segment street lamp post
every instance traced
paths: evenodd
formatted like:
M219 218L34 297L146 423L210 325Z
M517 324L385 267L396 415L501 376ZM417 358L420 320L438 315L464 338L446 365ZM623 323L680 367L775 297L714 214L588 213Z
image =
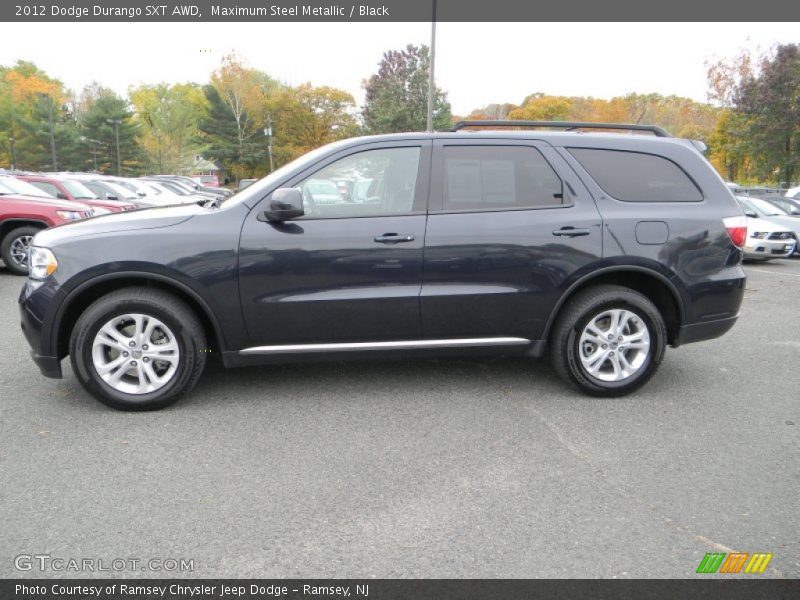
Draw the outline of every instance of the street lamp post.
M123 121L120 119L106 119L107 123L114 125L115 132L116 148L117 170L117 175L121 176L120 148L119 135L119 126Z
M11 169L12 171L16 170L16 162L15 145L15 141L16 141L14 137L9 137L8 139L10 144L11 156Z

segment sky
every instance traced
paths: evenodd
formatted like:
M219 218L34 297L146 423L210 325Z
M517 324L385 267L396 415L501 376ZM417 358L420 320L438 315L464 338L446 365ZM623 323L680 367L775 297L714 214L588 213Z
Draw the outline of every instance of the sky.
M765 51L778 43L800 42L797 23L438 23L435 72L437 85L447 92L454 114L462 115L491 103L519 103L530 93L608 98L632 92L671 94L707 101L706 62L737 55L740 50ZM0 23L0 65L10 65L20 59L32 61L75 91L94 80L124 96L131 85L195 81L204 84L225 55L234 51L245 63L289 84L310 83L338 87L351 93L360 105L363 101L362 81L375 72L384 50L430 42L430 23L76 23Z

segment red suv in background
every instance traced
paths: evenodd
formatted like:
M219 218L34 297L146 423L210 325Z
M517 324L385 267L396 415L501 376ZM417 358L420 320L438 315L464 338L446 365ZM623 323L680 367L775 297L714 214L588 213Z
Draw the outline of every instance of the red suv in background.
M50 227L67 223L92 216L94 211L87 204L53 198L23 196L16 193L4 184L7 178L0 177L0 255L8 270L15 274L28 275L28 248L33 237L38 231Z
M58 178L46 175L16 175L17 178L34 186L54 198L76 201L87 204L94 209L95 214L104 214L108 212L119 212L133 210L139 207L129 202L101 199L79 181Z

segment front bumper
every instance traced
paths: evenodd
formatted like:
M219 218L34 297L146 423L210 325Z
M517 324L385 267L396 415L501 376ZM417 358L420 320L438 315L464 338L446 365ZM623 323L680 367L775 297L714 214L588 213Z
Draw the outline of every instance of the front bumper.
M39 281L28 279L23 288L19 298L20 320L21 328L31 348L31 356L45 377L54 378L62 378L61 361L57 345L53 338L53 324L56 310L60 296L60 286L53 280Z
M775 258L785 258L791 256L795 250L796 243L795 240L748 239L747 244L744 248L744 259L756 259L765 260Z

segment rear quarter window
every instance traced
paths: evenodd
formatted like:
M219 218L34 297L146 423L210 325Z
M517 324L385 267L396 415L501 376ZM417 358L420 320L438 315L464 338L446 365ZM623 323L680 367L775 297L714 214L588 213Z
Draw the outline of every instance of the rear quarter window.
M617 200L629 202L696 202L704 200L701 191L688 175L675 162L660 156L638 152L601 149L575 148L568 148L569 153L574 157L604 191Z

